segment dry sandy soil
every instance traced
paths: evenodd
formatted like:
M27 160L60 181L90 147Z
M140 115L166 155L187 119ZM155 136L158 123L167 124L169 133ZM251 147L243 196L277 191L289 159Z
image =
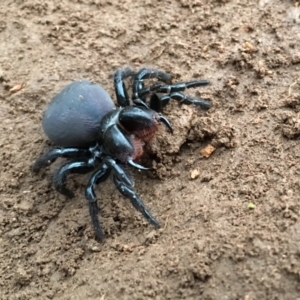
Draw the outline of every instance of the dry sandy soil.
M142 1L92 0L0 0L0 114L1 120L0 157L0 300L29 299L89 299L93 300L122 299L300 299L300 140L300 2L285 0L186 0L170 1L146 0ZM154 170L139 172L131 170L137 192L161 223L161 229L155 230L127 202L116 190L111 179L96 188L101 212L101 223L107 235L105 242L97 243L83 192L89 175L71 175L67 184L77 193L74 199L67 199L56 192L51 185L51 173L61 164L62 160L37 175L31 173L30 165L50 145L41 128L41 120L46 104L71 80L86 78L102 84L115 100L112 76L116 69L124 66L138 69L144 66L162 69L172 74L174 81L209 79L212 84L206 87L189 90L188 94L210 100L214 107L206 112L196 107L170 103L164 112L173 124L176 133L172 136L162 129L150 146L148 158ZM209 144L217 148L209 158L201 157L200 150ZM22 82L23 88L18 91L10 90ZM198 170L198 177L191 179L191 173Z

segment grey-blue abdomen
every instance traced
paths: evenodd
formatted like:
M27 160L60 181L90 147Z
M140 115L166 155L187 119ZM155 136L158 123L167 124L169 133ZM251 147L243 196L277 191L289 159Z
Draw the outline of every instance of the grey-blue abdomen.
M56 96L50 102L43 116L42 125L45 133L48 137L55 145L65 147L84 147L94 143L99 137L99 130L100 122L105 114L115 108L115 106L109 94L99 85L86 80L73 82L67 86Z

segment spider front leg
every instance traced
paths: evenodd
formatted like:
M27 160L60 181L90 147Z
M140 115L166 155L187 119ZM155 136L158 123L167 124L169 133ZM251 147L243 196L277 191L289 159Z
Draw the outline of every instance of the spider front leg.
M159 100L163 108L169 101L171 99L177 100L178 102L189 105L193 104L196 105L200 106L203 109L207 110L211 108L211 103L205 100L201 99L195 99L184 94L178 92L174 92L169 95L166 95L160 98ZM159 101L154 99L151 98L152 101Z
M135 75L132 89L133 93L133 101L136 105L140 105L144 106L148 108L149 107L145 104L146 100L146 94L144 95L140 95L139 91L144 89L144 79L156 78L166 83L170 83L171 81L171 77L169 74L159 70L155 69L151 69L143 68Z
M159 222L155 219L147 209L144 203L143 202L136 193L133 188L128 186L123 182L115 175L114 174L113 179L115 184L120 193L130 200L131 203L134 207L137 210L143 215L146 220L157 228L161 227L160 226Z
M118 104L122 107L125 107L130 105L129 97L127 91L126 87L123 81L124 80L129 77L131 77L135 75L135 72L133 71L129 68L123 68L125 69L120 69L115 72L114 77L114 84L115 92Z
M140 89L137 94L141 97L146 95L152 92L161 93L165 93L169 94L175 92L185 91L185 89L193 88L203 86L205 86L209 84L209 80L195 80L197 81L192 81L179 83L168 85L159 83L151 86L147 88Z
M135 99L139 98L139 91L144 87L143 83L144 79L156 78L166 83L170 83L171 81L171 75L160 70L155 69L151 69L143 68L136 74L134 78L133 89L133 99Z
M174 99L181 102L185 104L193 104L201 106L204 109L208 109L211 107L211 103L202 99L194 99L179 92L186 89L198 87L208 85L210 81L204 80L199 80L197 81L193 81L174 84L170 85L160 84L156 84L151 86L147 88L142 89L137 93L142 97L148 94L152 93L150 100L150 108L156 111L161 111L163 107L167 104L170 99ZM161 98L158 97L157 93L168 93Z

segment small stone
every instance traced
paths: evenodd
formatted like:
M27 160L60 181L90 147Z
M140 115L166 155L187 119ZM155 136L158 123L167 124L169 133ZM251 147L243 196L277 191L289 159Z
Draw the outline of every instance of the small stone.
M200 153L202 156L207 158L211 156L210 155L214 152L216 148L210 144L209 143L206 147L200 150Z
M195 169L190 172L190 177L191 179L195 179L199 177L200 173L199 169Z

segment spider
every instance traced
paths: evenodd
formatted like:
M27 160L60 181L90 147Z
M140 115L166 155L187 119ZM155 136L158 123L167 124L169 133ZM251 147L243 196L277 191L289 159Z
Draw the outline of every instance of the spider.
M105 236L98 219L99 210L94 189L96 185L106 180L112 171L113 182L120 193L129 199L134 207L143 215L146 220L158 229L160 223L153 217L135 191L132 180L123 169L122 165L128 164L135 168L144 170L148 169L135 161L143 155L145 143L149 142L158 130L161 123L165 125L169 131L173 132L170 122L160 112L170 99L174 99L182 103L198 105L204 109L209 109L212 105L205 100L192 98L182 93L185 89L207 85L210 81L200 80L171 84L171 75L159 70L144 68L136 72L128 68L117 69L114 75L114 85L118 106L116 106L106 91L99 85L86 80L73 82L68 85L56 96L50 102L43 115L42 126L46 135L55 146L44 153L35 161L32 167L34 173L51 164L60 156L70 160L54 172L52 180L55 188L58 192L70 198L74 196L73 192L66 187L67 175L71 173L87 173L93 171L85 189L85 196L88 202L90 215L97 239L102 240ZM133 78L132 95L130 100L124 81L128 78ZM145 87L144 79L159 79L155 84ZM147 104L147 98L150 98L149 104Z

